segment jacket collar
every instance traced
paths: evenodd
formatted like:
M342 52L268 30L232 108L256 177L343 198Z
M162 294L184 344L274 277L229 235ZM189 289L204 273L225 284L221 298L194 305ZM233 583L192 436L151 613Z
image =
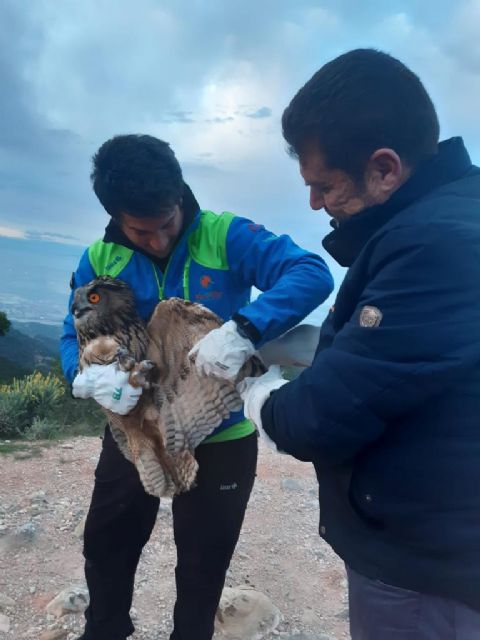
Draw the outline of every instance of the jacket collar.
M437 188L462 177L471 169L472 165L469 155L461 137L455 137L440 143L438 153L419 167L413 174L385 203L368 208L339 224L335 220L330 223L335 229L324 238L322 243L326 251L342 266L347 267L351 266L367 242L373 235L380 228L399 212Z

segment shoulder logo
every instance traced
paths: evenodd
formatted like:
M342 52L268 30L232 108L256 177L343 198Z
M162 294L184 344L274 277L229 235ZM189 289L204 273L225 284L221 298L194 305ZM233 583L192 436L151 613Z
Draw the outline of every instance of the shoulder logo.
M373 306L365 305L361 310L359 318L359 323L361 327L368 328L377 328L380 324L383 318L383 314L377 307Z
M116 255L110 263L106 265L106 270L110 270L111 269L117 264L122 261L122 257L118 255Z

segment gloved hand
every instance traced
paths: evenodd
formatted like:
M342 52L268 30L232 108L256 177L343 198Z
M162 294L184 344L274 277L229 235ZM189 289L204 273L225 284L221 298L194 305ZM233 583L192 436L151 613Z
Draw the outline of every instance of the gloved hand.
M237 390L241 396L244 403L244 412L246 417L253 421L268 444L276 449L276 445L273 442L263 430L261 419L261 409L272 392L289 382L282 377L279 365L272 365L265 374L259 377L247 377L237 385Z
M202 375L211 375L229 380L233 380L247 359L255 353L255 348L252 342L247 338L242 337L239 333L235 322L230 320L218 328L211 331L197 342L189 352L189 357L195 360L197 371Z
M117 361L107 365L92 364L85 367L81 373L77 374L72 384L72 395L77 398L93 398L104 408L121 415L129 413L136 405L142 392L142 388L133 387L128 381L130 373L119 370Z

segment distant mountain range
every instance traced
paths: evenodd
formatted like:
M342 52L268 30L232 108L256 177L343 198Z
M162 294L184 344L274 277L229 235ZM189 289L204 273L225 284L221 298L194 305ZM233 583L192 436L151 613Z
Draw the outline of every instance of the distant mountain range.
M44 371L45 372L50 370L59 357L59 341L62 328L60 324L50 325L33 322L17 322L13 321L10 329L6 335L0 338L0 382L10 382L14 377L18 378L34 370Z

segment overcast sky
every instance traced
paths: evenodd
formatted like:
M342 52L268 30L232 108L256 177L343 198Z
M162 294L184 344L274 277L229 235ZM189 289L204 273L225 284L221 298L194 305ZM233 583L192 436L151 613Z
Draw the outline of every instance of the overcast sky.
M398 57L418 73L431 94L439 112L443 137L463 135L474 159L480 161L479 109L480 99L480 0L455 1L337 0L230 0L1 0L0 11L0 235L14 235L87 244L100 236L108 218L92 195L89 183L90 158L100 144L114 134L134 132L151 133L170 142L203 209L229 210L252 218L277 232L287 232L307 248L321 250L321 239L329 229L326 213L309 211L307 189L303 186L296 163L286 155L280 131L280 114L298 89L326 61L347 50L361 46L377 47Z

